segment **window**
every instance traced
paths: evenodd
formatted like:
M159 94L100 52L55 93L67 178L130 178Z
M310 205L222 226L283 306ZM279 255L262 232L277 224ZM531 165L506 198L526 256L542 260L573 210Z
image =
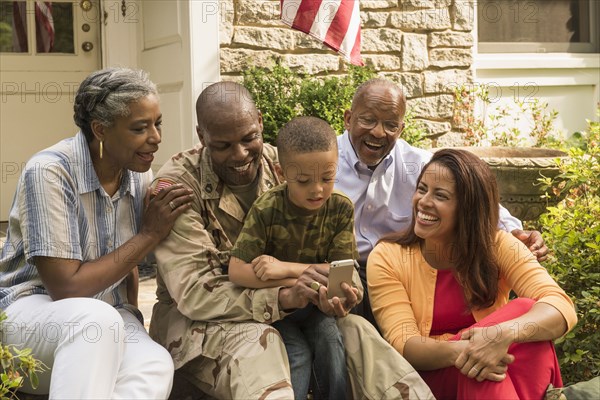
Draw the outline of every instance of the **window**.
M598 26L600 22L599 13L599 0L477 0L478 26L478 52L483 53L532 52L560 52L591 53L599 51L599 37Z
M0 1L0 52L11 53L31 53L32 48L36 54L49 53L61 53L74 54L73 1L51 2L37 1L33 2L19 1Z

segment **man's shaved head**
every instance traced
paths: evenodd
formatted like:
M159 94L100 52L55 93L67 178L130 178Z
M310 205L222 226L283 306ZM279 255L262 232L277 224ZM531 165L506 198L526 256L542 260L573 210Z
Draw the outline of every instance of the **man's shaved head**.
M246 113L254 117L258 117L258 111L251 94L243 85L233 82L226 81L215 83L205 88L197 99L196 108L198 127L201 131L205 131L209 123L216 118L227 118L230 114Z

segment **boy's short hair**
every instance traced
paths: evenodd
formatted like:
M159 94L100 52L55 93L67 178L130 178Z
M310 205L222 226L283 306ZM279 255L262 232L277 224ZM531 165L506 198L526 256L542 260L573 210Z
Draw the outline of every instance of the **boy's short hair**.
M294 118L283 126L279 131L276 142L280 164L284 165L287 157L292 154L299 154L317 152L325 152L334 149L337 151L337 138L334 130L327 122L317 117L304 116Z

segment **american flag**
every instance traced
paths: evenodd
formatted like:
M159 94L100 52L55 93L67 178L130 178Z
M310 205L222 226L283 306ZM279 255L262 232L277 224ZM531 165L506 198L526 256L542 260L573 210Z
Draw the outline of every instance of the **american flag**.
M36 36L36 49L38 53L48 53L52 51L54 47L55 32L52 11L52 2L35 1L34 5ZM13 52L28 52L28 48L26 14L26 2L22 1L13 1Z
M303 32L309 34L343 55L346 60L356 65L364 65L360 53L360 47L361 41L359 0L281 0L281 19L283 23Z
M153 191L152 192L152 196L156 195L162 190L174 184L176 182L166 178L159 178L156 183Z
M36 32L37 53L48 53L52 51L54 47L54 40L55 36L54 23L52 15L52 2L35 1L35 8Z

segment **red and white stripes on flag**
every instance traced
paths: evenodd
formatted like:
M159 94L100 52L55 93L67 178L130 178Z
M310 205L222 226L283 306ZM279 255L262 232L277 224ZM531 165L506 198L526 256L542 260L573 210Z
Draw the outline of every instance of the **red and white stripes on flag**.
M48 53L52 51L54 47L55 31L52 13L52 2L35 1L34 5L36 36L36 49L37 53ZM13 31L13 52L28 52L27 23L26 1L13 1L13 19L12 23Z
M309 34L343 55L351 63L357 65L364 65L360 53L360 47L361 41L359 0L281 0L281 19L283 23L303 32Z
M54 47L54 42L55 34L54 23L52 13L52 2L35 1L35 8L36 32L37 53L48 53L52 51Z
M154 190L153 189L152 193L153 196L157 195L160 191L176 183L176 182L167 178L159 178L155 185Z

